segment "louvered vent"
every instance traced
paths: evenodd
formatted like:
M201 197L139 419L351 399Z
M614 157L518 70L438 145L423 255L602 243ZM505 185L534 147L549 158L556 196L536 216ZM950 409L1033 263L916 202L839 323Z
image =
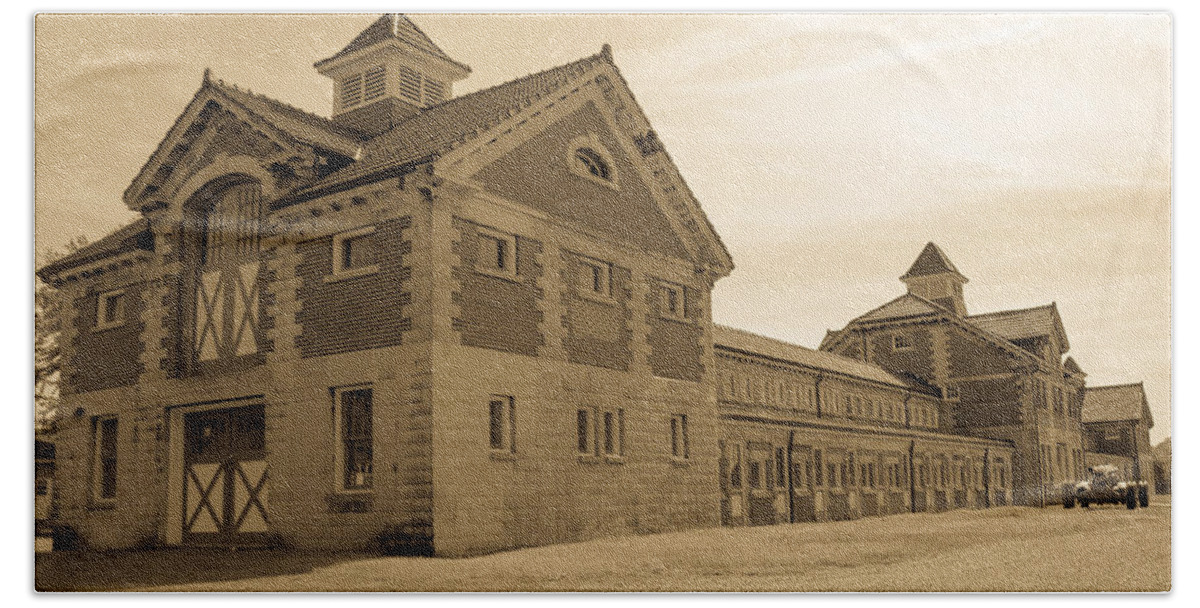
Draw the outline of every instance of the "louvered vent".
M386 86L386 69L382 66L376 66L366 71L364 77L364 102L369 102L380 98L385 94Z
M427 106L439 103L446 100L446 86L442 82L426 78L424 81L425 93L425 103Z
M355 74L342 80L340 101L342 108L348 108L353 107L362 102L363 91L362 74Z
M416 104L420 104L421 100L421 75L415 71L402 65L399 69L399 90L402 97Z

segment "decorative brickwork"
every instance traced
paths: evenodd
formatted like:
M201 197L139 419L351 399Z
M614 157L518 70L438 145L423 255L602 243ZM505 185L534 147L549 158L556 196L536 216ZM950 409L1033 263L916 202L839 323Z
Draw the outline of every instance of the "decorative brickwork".
M701 381L705 373L704 356L702 320L707 318L699 300L700 292L690 287L682 287L683 319L666 318L661 292L666 283L652 278L650 291L647 297L647 303L650 313L647 317L650 330L647 340L650 347L649 363L654 376L697 382Z
M478 224L456 217L453 221L459 238L453 246L458 260L451 274L459 287L452 295L452 301L459 306L459 314L452 322L452 326L460 335L462 344L533 356L537 356L545 339L539 327L544 315L538 306L544 296L538 285L544 271L540 262L542 242L516 235L516 278L507 278L477 271L482 243Z
M632 317L632 276L629 269L611 266L611 297L589 297L581 287L584 281L590 280L590 268L582 262L580 256L564 251L560 255L563 261L562 284L564 292L562 298L565 311L561 324L565 331L564 344L569 362L627 371L632 360L632 331L628 326Z
M296 322L302 328L295 342L303 358L400 345L405 332L411 328L411 320L405 314L411 299L407 284L411 276L411 269L406 263L412 244L405 239L404 232L412 221L407 217L379 223L371 237L378 271L357 276L334 279L333 274L333 236L297 243L296 248L300 261L295 272L302 282L296 295L300 307L296 314Z
M73 301L75 335L67 351L69 373L64 376L62 384L64 392L84 392L134 384L143 370L140 356L144 348L141 335L144 325L140 318L144 305L142 298L142 284L124 286L124 321L119 326L96 330L98 298L99 291L91 290Z

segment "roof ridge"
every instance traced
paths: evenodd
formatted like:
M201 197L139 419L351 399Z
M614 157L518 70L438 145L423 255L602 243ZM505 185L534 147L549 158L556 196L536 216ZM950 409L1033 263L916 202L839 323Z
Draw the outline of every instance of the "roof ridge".
M1056 302L1053 301L1047 304L1034 306L1023 308L1011 309L982 313L978 313L966 316L967 319L989 316L994 316L1010 314L1014 314L1042 309L1056 308Z
M422 113L441 108L460 101L469 99L482 94L529 79L571 66L600 58L602 58L602 53L597 53L553 67L530 73L481 89L445 100L437 104L428 107L403 122L407 122L415 119Z
M1120 384L1093 386L1087 386L1085 390L1103 390L1121 388L1128 388L1140 386L1144 388L1144 381L1139 381L1137 382L1133 382Z
M227 90L231 88L236 92L279 106L307 117L320 121L350 137L361 139L360 135L354 134L347 128L330 118L303 109L281 100L254 91L248 88L243 89L235 83L218 79L207 81L219 89Z

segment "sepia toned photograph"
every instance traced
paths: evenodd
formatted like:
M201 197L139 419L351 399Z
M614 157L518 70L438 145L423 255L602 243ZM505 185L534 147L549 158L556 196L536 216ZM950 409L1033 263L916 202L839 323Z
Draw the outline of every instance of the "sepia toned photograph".
M1170 592L1172 584L1172 263L1173 25L1170 13L816 13L666 14L36 14L34 28L34 590L46 592Z

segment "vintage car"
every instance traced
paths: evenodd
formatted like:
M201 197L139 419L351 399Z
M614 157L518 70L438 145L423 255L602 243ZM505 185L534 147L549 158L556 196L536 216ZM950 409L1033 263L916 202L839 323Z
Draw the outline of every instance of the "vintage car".
M1063 492L1063 508L1073 508L1077 503L1086 509L1093 504L1124 504L1129 510L1149 506L1149 492L1147 482L1139 480L1127 481L1122 479L1118 468L1113 465L1099 465L1088 469L1091 477L1072 486L1068 485Z

